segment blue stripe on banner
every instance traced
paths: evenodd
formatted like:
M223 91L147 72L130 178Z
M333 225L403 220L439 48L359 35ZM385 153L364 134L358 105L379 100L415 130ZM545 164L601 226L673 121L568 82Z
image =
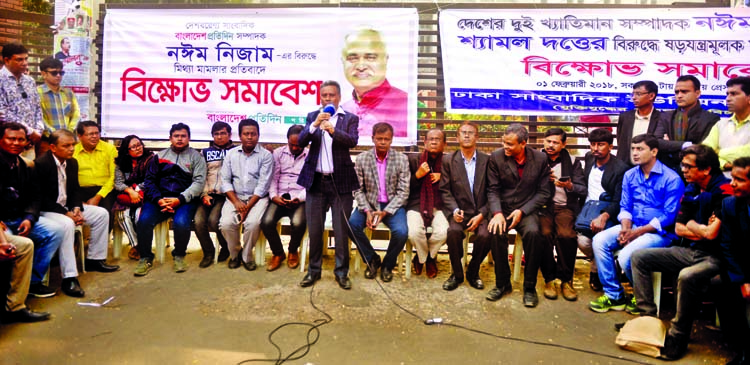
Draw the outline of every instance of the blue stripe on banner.
M452 109L476 110L521 111L538 113L571 114L617 114L632 108L631 93L584 92L576 91L512 90L500 89L451 88L449 92ZM725 96L701 95L700 101L703 108L727 117L731 115L727 110ZM677 109L673 94L668 96L657 96L655 104L658 109Z

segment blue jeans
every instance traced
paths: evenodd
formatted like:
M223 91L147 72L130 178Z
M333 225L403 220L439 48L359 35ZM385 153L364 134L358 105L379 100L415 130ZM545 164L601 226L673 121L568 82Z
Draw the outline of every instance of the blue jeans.
M189 203L178 206L174 214L170 213L161 212L162 208L158 205L150 202L145 202L142 208L141 213L136 228L138 239L138 244L137 248L141 258L153 259L154 255L151 251L153 238L153 230L157 224L173 216L174 248L172 252L173 257L185 257L191 233L191 224L198 206L197 198Z
M31 239L34 243L34 251L33 268L31 282L33 284L40 284L47 272L52 258L59 248L63 240L65 233L65 227L52 220L40 216L38 220L33 226L27 237ZM3 221L14 234L18 234L18 227L23 221L23 217L16 219Z
M631 283L633 283L633 279L631 267L631 256L637 250L644 248L666 247L671 243L671 239L655 233L649 233L642 235L629 243L623 248L617 240L618 235L622 228L620 224L594 235L592 243L594 254L598 269L598 274L604 290L605 295L612 300L621 300L624 296L624 291L618 279L614 257L615 253L619 251L617 259L622 270L624 271ZM633 230L637 227L633 225Z
M382 221L390 230L390 240L386 255L382 261L383 267L391 270L396 266L398 257L403 249L408 237L408 228L405 209L401 207L393 215L387 214ZM359 209L355 209L352 213L349 222L363 256L370 262L376 253L373 248L370 241L364 233L366 226L367 215ZM381 203L381 211L387 204Z

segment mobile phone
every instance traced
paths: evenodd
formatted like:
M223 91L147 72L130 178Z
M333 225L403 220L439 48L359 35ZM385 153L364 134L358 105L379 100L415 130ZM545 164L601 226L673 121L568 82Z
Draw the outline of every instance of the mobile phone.
M6 248L5 253L7 254L11 254L13 251L14 249L15 248L11 246L11 247Z
M558 181L562 182L566 182L570 181L570 177L568 176L563 176L559 178Z
M281 198L284 200L291 200L291 197L289 193L285 193L283 194L282 194Z

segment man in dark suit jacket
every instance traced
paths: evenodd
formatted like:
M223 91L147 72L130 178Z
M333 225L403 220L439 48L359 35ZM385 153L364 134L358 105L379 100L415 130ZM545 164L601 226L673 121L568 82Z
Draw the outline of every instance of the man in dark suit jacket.
M62 285L63 292L73 297L82 297L84 293L77 280L78 275L74 249L74 234L75 226L85 224L89 225L91 229L91 237L86 265L91 271L110 272L116 271L119 267L107 265L106 260L108 244L109 214L105 209L97 206L88 205L84 208L79 192L80 188L78 181L78 165L76 160L72 158L75 146L75 138L72 132L62 129L52 133L49 138L50 148L48 152L36 159L34 171L41 194L41 215L57 222L65 227L65 234L59 251L60 263L63 278ZM65 187L61 189L60 184L65 181Z
M487 176L489 186L487 192L490 210L493 217L488 226L490 233L500 235L491 246L495 263L496 287L489 292L487 299L493 301L500 299L503 295L512 291L510 280L510 268L506 259L508 246L506 231L515 228L522 238L526 260L524 275L524 306L535 307L538 303L536 288L537 275L540 268L547 239L542 235L538 213L552 195L550 184L550 169L545 154L526 145L528 138L528 131L521 124L511 124L506 130L503 140L504 147L493 152L491 156Z
M659 122L653 135L659 139L659 150L657 158L663 163L675 171L681 174L679 166L681 160L679 154L681 150L692 144L700 144L708 135L714 124L719 121L720 116L703 109L698 102L700 95L700 81L693 75L683 75L678 78L675 87L675 101L679 108L666 114Z
M589 135L590 151L585 156L584 178L587 188L586 202L592 200L602 200L602 193L606 193L607 199L612 202L601 211L599 216L591 221L590 231L578 232L578 247L591 262L590 269L589 285L593 291L602 291L602 286L599 280L597 268L592 247L592 241L593 235L609 227L619 224L616 217L619 213L622 188L622 179L629 166L623 161L611 154L614 137L610 131L603 128L592 130ZM592 178L592 170L596 172Z
M326 81L321 85L320 92L321 104L325 106L331 105L336 110L333 114L323 111L315 111L308 114L305 127L298 137L298 142L301 147L310 146L306 160L298 179L297 183L307 189L306 213L310 244L310 261L307 275L301 281L300 286L305 287L313 285L321 276L322 255L323 243L322 239L326 212L329 206L332 208L332 220L335 238L336 264L334 271L336 280L343 289L351 289L351 282L348 276L350 248L347 236L346 220L351 214L353 203L353 191L360 187L349 150L358 144L358 117L339 108L341 95L339 83L332 81Z
M645 80L634 83L631 98L634 105L634 109L622 113L618 116L617 135L617 158L631 167L634 166L630 153L630 149L632 137L644 133L653 135L660 119L663 115L661 112L655 109L654 104L655 99L658 94L658 85L652 81Z
M487 227L487 217L489 213L486 191L486 170L489 156L476 149L476 143L478 139L478 125L465 121L460 127L457 134L460 149L449 155L444 157L441 169L440 191L442 196L444 216L448 217L449 223L447 238L448 249L453 273L443 285L444 290L455 290L464 280L464 271L462 263L464 231L473 232L475 236L473 244L472 258L466 270L466 278L471 286L477 289L483 289L484 285L479 276L479 269L490 248L489 243L490 236Z
M750 157L743 157L733 161L731 185L733 189L733 196L725 198L722 202L721 214L718 218L721 222L720 240L723 269L721 278L722 282L717 308L724 337L730 342L730 346L737 352L737 357L729 364L746 364L750 358L750 330L746 318L746 310L750 297L750 247L747 243L747 237L750 237Z

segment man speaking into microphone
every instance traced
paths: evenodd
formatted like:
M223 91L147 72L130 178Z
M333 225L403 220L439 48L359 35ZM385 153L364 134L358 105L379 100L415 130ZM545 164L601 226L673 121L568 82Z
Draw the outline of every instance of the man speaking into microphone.
M303 148L309 144L309 152L297 182L307 190L306 216L308 224L310 261L307 274L300 283L300 287L309 287L321 278L323 240L322 240L327 207L331 206L335 243L335 267L334 272L337 283L344 289L351 289L351 282L348 276L350 247L345 220L351 215L353 204L353 191L359 188L359 184L349 150L357 145L359 120L357 116L340 108L341 91L340 86L336 81L325 81L320 87L320 97L322 108L308 114L305 127L298 137L298 145Z

